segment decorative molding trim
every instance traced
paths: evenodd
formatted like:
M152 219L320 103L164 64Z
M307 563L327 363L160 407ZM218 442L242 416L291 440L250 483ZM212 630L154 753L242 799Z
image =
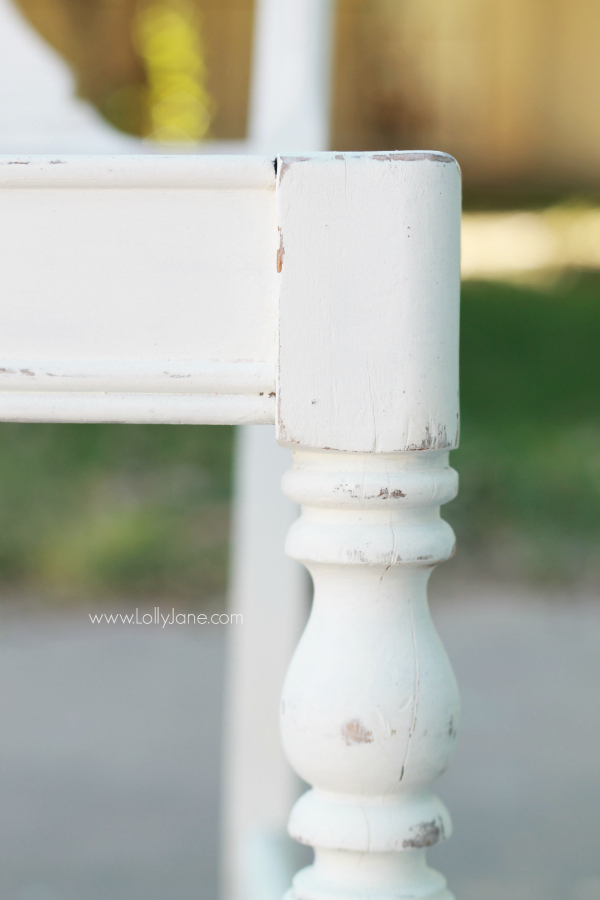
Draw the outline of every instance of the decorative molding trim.
M29 422L156 424L275 424L275 398L268 395L233 394L217 393L208 395L200 393L137 393L47 392L43 393L7 391L0 394L0 421Z
M0 395L5 391L34 392L75 392L162 393L253 394L257 396L275 396L275 366L266 362L241 361L149 360L45 360L0 358Z
M177 189L198 190L275 190L275 175L274 160L264 156L155 155L115 155L87 156L58 154L53 156L29 156L7 155L0 156L0 188L9 189L34 188L38 189L75 188L81 189L130 188L152 190Z

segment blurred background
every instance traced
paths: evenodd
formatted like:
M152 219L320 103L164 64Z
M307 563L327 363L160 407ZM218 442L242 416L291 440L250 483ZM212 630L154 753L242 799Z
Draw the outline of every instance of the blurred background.
M338 150L440 149L457 156L464 174L464 200L461 372L462 446L451 457L461 479L460 495L442 511L458 535L458 555L433 575L433 611L463 686L466 748L443 794L454 815L458 837L438 852L439 862L462 900L600 900L600 792L598 691L600 636L600 5L586 0L340 0L336 3L330 144ZM224 608L228 567L233 431L228 427L0 424L0 572L4 694L6 822L4 826L6 900L49 900L85 896L90 900L216 897L218 741L210 742L202 722L211 721L218 736L221 712L222 638L129 635L86 630L83 612L159 604L200 611ZM187 153L207 141L243 141L247 133L254 15L253 0L19 0L28 23L71 67L78 95L120 132ZM129 769L116 777L113 750L120 742L135 750ZM125 657L140 669L137 683L123 667ZM154 692L162 707L144 706L146 692ZM73 672L87 659L81 684L73 684ZM171 762L190 779L171 781Z
M455 155L463 168L465 211L461 363L462 441L453 463L461 473L461 494L444 512L458 533L460 553L449 566L504 581L600 585L600 276L600 89L597 36L600 32L600 7L586 0L549 4L540 0L469 0L443 5L413 0L337 0L335 22L331 147L347 150L434 147ZM229 428L22 425L2 424L0 470L0 575L5 595L42 598L49 602L88 602L93 597L175 596L194 605L225 596L232 434ZM92 102L111 124L131 134L188 148L199 140L242 141L247 128L253 19L252 0L94 0L19 0L27 19L71 64L80 96Z

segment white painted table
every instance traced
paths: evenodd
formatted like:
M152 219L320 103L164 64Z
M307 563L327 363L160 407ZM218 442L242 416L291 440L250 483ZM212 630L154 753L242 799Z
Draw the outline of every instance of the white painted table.
M297 875L291 896L311 900L401 896L449 898L442 878L425 867L425 848L449 836L450 818L429 787L453 754L458 722L458 697L452 673L427 611L426 586L431 567L453 553L453 534L439 516L439 505L454 497L457 481L447 456L458 440L458 339L460 176L453 158L434 152L364 154L320 154L278 159L277 173L270 158L174 157L3 158L0 162L0 297L0 418L12 421L88 421L205 423L275 423L279 443L294 450L294 466L285 479L284 490L302 506L302 516L289 532L287 552L307 565L315 583L314 611L288 673L281 708L283 742L293 767L313 787L293 808L291 834L316 849L316 864Z

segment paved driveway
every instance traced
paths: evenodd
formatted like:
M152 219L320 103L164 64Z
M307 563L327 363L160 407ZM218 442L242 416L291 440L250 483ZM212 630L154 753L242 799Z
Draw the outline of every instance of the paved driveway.
M225 627L153 629L131 626L91 627L85 611L70 615L3 619L0 636L0 891L1 900L217 900L219 766ZM600 603L572 598L551 600L487 588L433 602L434 614L461 683L464 713L458 756L438 788L453 813L455 837L430 853L431 862L443 870L459 900L600 900Z

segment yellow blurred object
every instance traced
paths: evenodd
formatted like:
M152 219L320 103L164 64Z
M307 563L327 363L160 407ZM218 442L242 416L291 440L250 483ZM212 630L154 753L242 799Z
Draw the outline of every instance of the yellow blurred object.
M198 142L207 136L215 107L205 86L206 70L200 34L200 17L197 9L185 0L169 0L144 6L136 15L134 21L134 43L146 69L148 85L150 122L149 138L162 143Z
M599 193L600 185L600 73L600 3L589 0L438 0L336 0L330 146L342 150L440 149L455 155L462 166L467 195L505 208L535 199L535 206L573 194ZM254 0L15 0L36 29L68 60L77 75L79 95L91 101L113 125L127 132L170 142L174 140L197 141L209 135L221 141L243 140L246 136L253 33Z

